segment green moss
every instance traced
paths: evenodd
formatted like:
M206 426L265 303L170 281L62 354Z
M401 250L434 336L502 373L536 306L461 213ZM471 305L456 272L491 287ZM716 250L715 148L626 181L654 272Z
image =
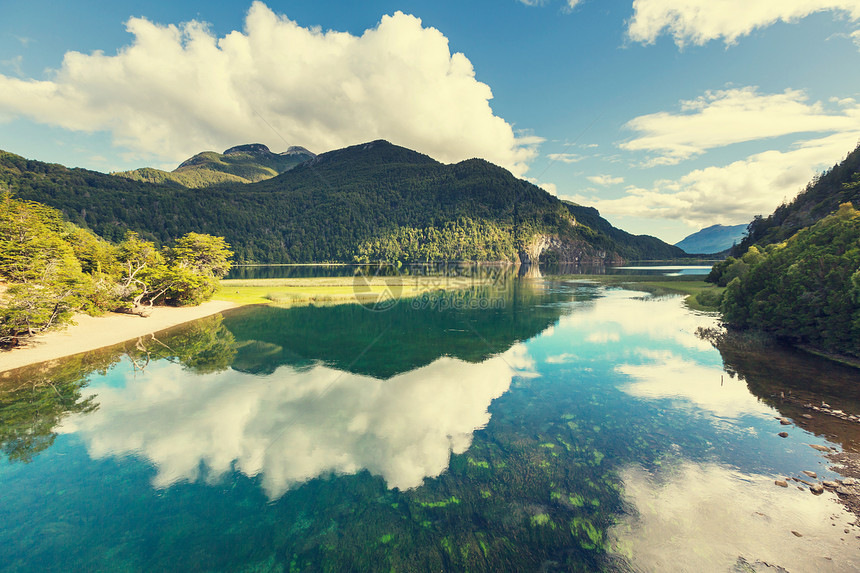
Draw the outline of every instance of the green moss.
M386 534L379 538L380 543L385 544L389 543L393 538L394 536L391 534Z
M603 534L598 528L587 519L577 516L571 521L570 526L571 533L579 539L582 547L586 549L595 549L601 546L603 541Z
M533 527L545 526L549 525L551 528L555 529L555 525L548 514L542 513L531 517L530 522Z

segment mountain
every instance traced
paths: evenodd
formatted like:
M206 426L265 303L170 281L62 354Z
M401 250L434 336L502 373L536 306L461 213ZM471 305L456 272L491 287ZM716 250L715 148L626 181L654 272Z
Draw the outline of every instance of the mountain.
M727 226L717 224L700 230L686 237L675 245L690 254L711 254L723 252L742 240L745 234L747 228L746 224Z
M407 263L438 260L601 262L619 262L625 259L684 257L684 252L653 237L630 235L611 226L595 210L563 202L530 183L513 177L507 170L477 158L447 166L419 153L381 140L321 154L274 177L253 183L224 183L198 188L184 187L175 182L152 183L28 160L9 153L0 153L0 179L20 198L41 202L60 209L72 221L110 239L120 239L129 229L162 244L191 231L224 236L234 249L237 261L262 263L399 261Z
M154 183L166 183L173 182L188 188L198 188L225 183L250 183L270 178L289 170L301 163L315 157L313 153L302 147L294 146L279 154L271 152L268 147L262 144L249 144L229 148L222 154L209 151L200 153L183 162L172 173L152 168L142 168L131 171L112 173L115 175L138 181Z
M746 252L751 245L765 246L785 240L801 229L810 226L838 210L841 204L849 202L856 208L860 207L860 145L841 162L826 172L814 178L794 200L777 208L774 213L765 218L758 216L750 223L748 236L737 245L731 254L738 256Z

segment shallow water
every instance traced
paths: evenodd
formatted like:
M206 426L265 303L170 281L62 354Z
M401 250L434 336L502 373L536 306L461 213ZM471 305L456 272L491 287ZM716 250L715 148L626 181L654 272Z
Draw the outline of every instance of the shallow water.
M778 348L723 342L717 351L696 329L715 326L715 317L686 309L680 297L663 297L569 281L512 279L464 293L407 300L382 313L351 305L317 308L243 308L112 350L76 357L51 370L31 368L1 382L0 411L0 571L426 571L449 570L492 571L733 571L768 570L764 563L793 571L852 571L860 568L860 531L833 492L813 496L801 482L778 488L773 481L812 470L822 479L838 478L825 455L808 444L857 452L857 426L803 408L805 403L824 401L847 412L860 412L860 372Z

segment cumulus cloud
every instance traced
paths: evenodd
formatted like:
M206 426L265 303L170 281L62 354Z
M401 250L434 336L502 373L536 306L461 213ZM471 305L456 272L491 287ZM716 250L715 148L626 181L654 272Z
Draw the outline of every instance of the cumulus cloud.
M576 202L593 205L605 214L681 220L696 228L718 223L729 225L749 222L754 215L771 213L783 200L792 200L817 173L839 162L857 145L860 134L858 130L800 142L787 152L769 150L723 166L715 166L694 170L677 179L657 181L652 188L629 186L624 197L616 199L606 199L578 195L570 198Z
M607 175L603 175L589 176L586 178L593 183L603 186L607 186L616 185L620 184L624 182L624 178L619 176L618 177L614 177L610 175Z
M21 79L0 75L0 113L29 117L36 121L76 131L110 131L115 143L140 155L176 162L204 149L220 150L240 143L262 142L276 149L295 143L319 152L381 138L418 150L447 163L479 156L522 175L536 152L537 138L519 139L508 122L492 113L490 87L476 80L472 63L461 53L451 54L446 36L436 29L423 26L420 19L399 12L382 18L378 26L359 35L302 27L259 2L251 4L243 29L218 38L201 22L162 26L141 18L130 18L125 26L135 39L116 54L68 52L51 80Z
M860 19L860 0L758 0L751 2L744 0L633 0L634 13L628 25L627 35L633 41L648 44L653 43L664 32L670 34L679 48L689 44L702 45L712 40L721 39L727 44L733 44L741 37L748 35L755 30L769 26L779 21L793 22L817 12L832 11L853 21Z
M59 431L80 435L94 459L132 454L148 458L158 470L153 485L164 488L183 481L214 480L234 469L248 476L259 476L269 498L279 498L285 491L310 479L331 474L353 474L365 469L384 478L389 487L404 489L420 486L425 478L438 476L447 469L451 453L463 453L470 447L473 432L490 422L489 404L507 391L515 374L533 375L534 362L521 344L478 365L446 357L424 367L383 380L318 366L308 369L280 368L266 379L234 371L196 377L191 384L176 364L152 365L143 378L130 372L123 387L90 387L102 407L90 414L67 419Z
M837 101L835 106L826 106L821 102L810 102L804 92L790 89L778 94L761 94L756 87L711 91L696 99L680 102L681 113L662 112L635 117L624 126L638 133L636 137L619 145L624 150L649 152L657 155L645 164L650 165L671 165L702 154L711 149L738 143L806 132L843 132L860 130L860 105L850 99Z

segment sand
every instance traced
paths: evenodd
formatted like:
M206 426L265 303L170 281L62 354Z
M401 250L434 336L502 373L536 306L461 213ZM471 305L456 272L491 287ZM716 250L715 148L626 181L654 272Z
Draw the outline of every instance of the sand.
M0 351L0 372L56 359L117 344L239 306L235 302L217 301L210 301L194 307L153 307L147 317L112 313L99 317L80 315L75 318L76 324L63 330L50 332L36 336L26 342L25 346L6 351Z

